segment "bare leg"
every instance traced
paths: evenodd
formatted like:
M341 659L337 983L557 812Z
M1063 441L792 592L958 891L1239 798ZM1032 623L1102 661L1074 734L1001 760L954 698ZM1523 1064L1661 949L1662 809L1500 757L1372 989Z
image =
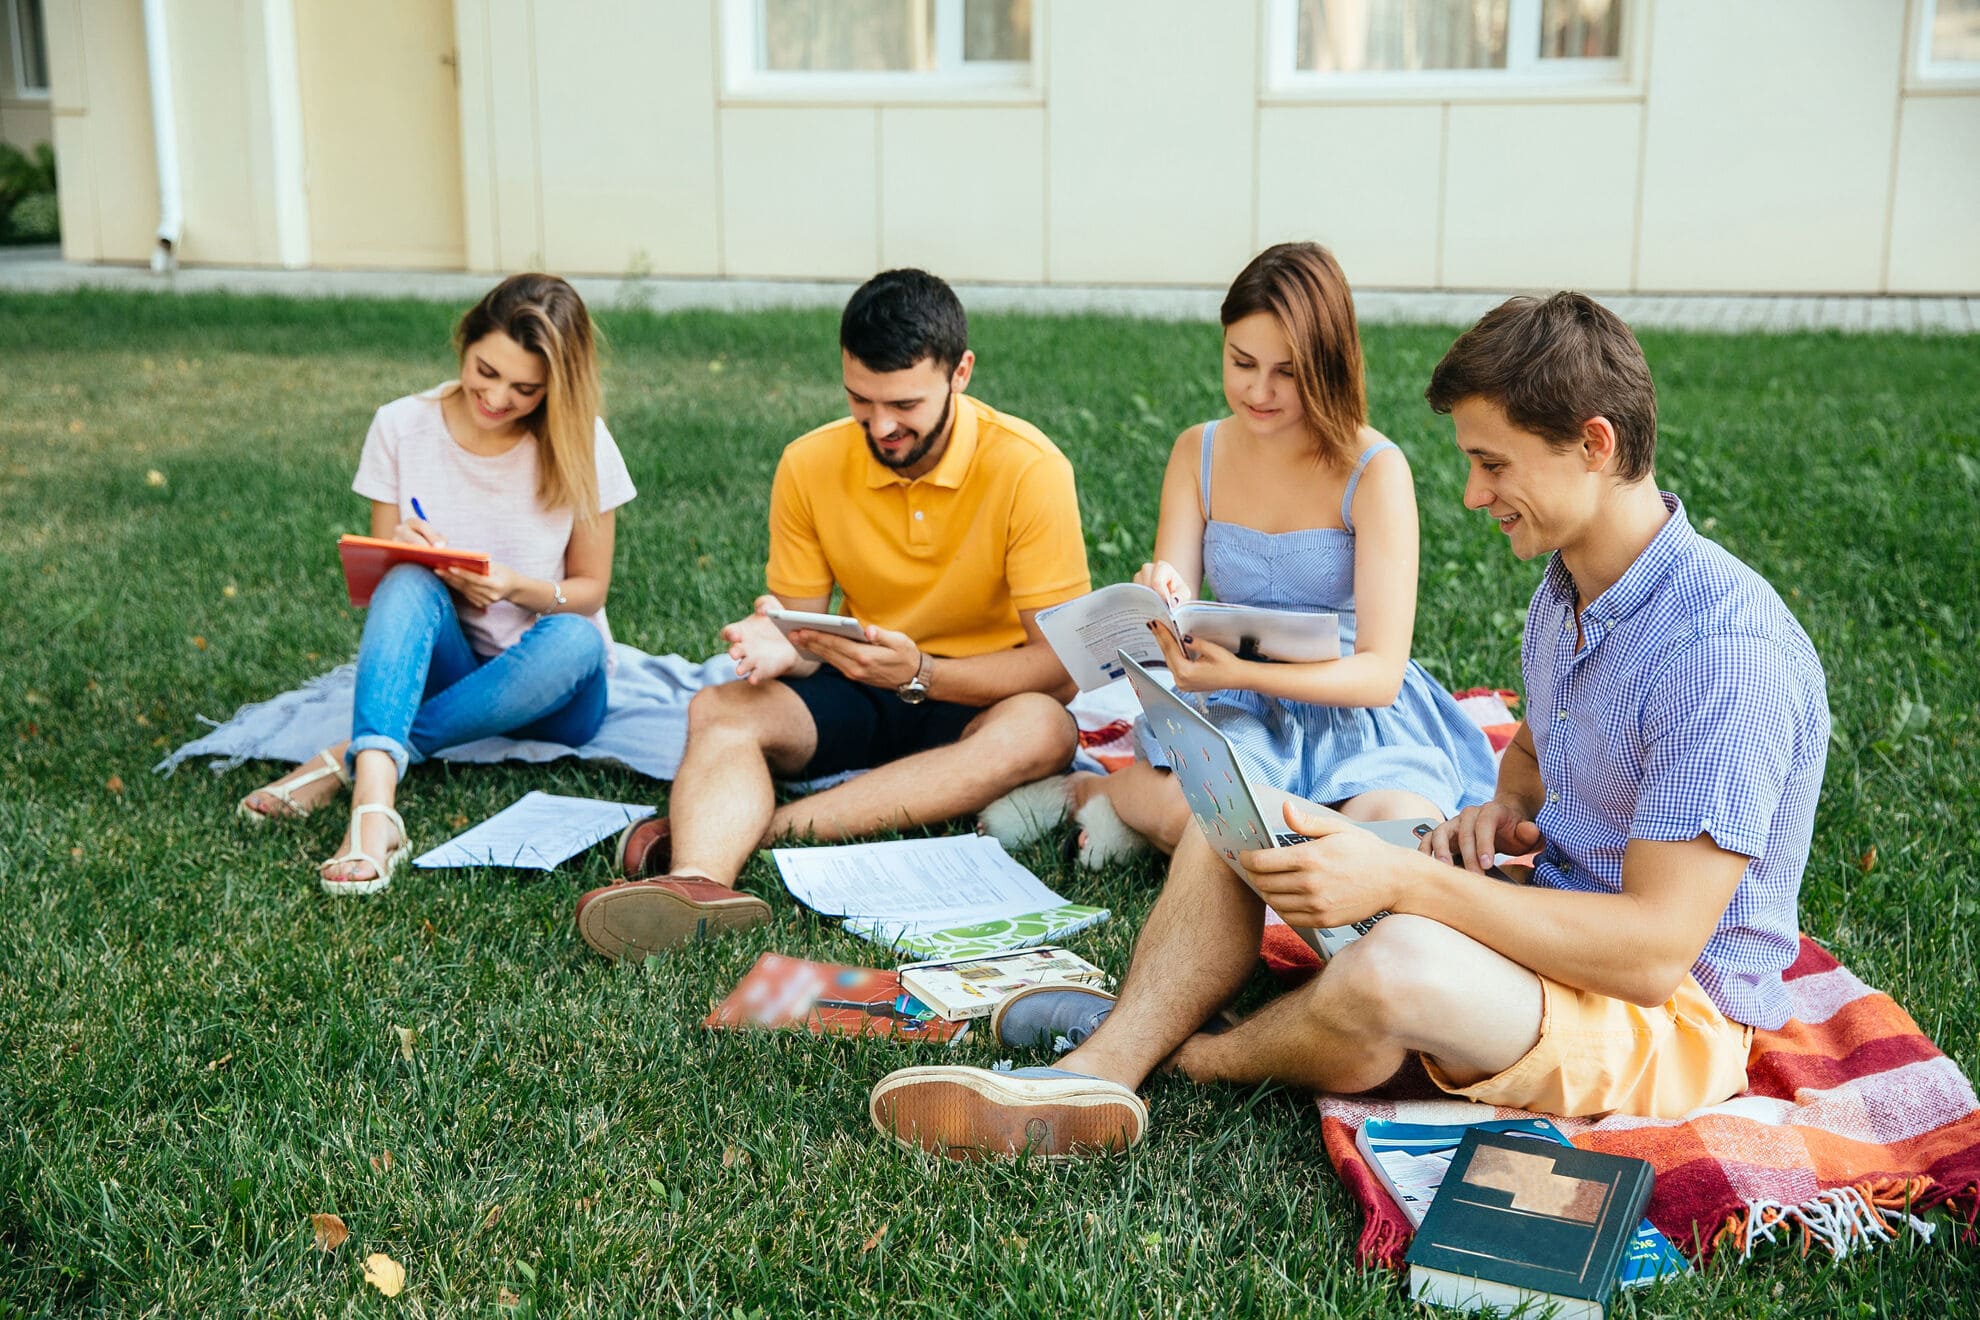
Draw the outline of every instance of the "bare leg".
M1077 749L1077 726L1063 705L1042 693L1021 693L986 708L965 729L957 743L923 751L874 768L846 782L778 808L770 828L770 838L812 838L833 841L862 837L880 830L940 822L975 812L1017 786L1063 770Z
M813 756L817 734L807 707L791 688L776 682L755 686L736 681L700 691L690 701L688 735L683 757L669 796L668 811L672 834L672 874L699 876L730 887L764 838L776 809L773 773L792 774Z
M1435 803L1417 794L1401 790L1384 789L1369 791L1336 804L1334 809L1350 819L1358 821L1392 820L1421 818L1444 819L1444 813Z
M1138 760L1109 775L1077 774L1071 777L1070 791L1074 813L1094 796L1106 796L1122 822L1164 853L1173 855L1191 819L1189 807L1174 775Z
M730 886L756 848L778 839L803 837L831 841L862 837L881 830L943 821L978 810L1012 788L1063 769L1076 748L1076 727L1062 704L1040 693L1018 694L987 708L966 727L960 741L876 767L845 783L778 807L771 776L795 774L816 750L816 731L800 698L780 683L753 689L733 683L697 696L690 708L690 739L669 805L675 874L699 875ZM699 723L696 708L709 693L727 693L733 687L742 692ZM752 694L782 694L776 701L752 700Z
M375 803L388 807L394 806L398 779L396 767L390 754L380 749L369 749L358 753L353 766L353 806ZM381 813L369 813L360 824L360 838L354 841L347 836L338 853L348 852L353 845L373 857L384 858L387 850L403 843L389 819ZM325 863L319 872L327 879L345 881L370 879L377 873L369 863L357 860Z
M1352 1093L1373 1089L1392 1077L1412 1051L1431 1057L1460 1082L1474 1082L1499 1073L1518 1061L1537 1042L1543 1004L1537 975L1453 929L1423 918L1399 914L1385 919L1326 966L1320 975L1222 1035L1197 1035L1177 1049L1174 1064L1196 1080L1252 1084L1269 1078L1317 1090Z
M1264 908L1262 903L1192 826L1184 833L1162 892L1141 933L1118 1001L1094 1035L1060 1061L1058 1067L1134 1087L1237 993L1258 958Z
M320 753L264 787L253 790L242 801L249 809L274 819L292 814L269 790L276 788L288 789L292 782L315 774L325 767ZM305 812L310 812L334 799L343 788L343 782L333 774L321 774L303 787L290 792L291 801ZM325 750L332 759L341 764L348 746L348 738Z

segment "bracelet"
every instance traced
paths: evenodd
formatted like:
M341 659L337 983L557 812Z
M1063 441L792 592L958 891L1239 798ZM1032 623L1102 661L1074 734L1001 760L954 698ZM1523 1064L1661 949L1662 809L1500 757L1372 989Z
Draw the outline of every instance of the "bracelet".
M553 581L551 584L555 607L560 609L568 605L568 601L562 590L560 582Z

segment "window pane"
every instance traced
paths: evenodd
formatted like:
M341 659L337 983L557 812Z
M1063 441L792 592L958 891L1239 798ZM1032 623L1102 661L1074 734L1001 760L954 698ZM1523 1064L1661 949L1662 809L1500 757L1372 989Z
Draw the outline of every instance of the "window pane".
M1031 0L964 0L964 61L1029 62L1031 55Z
M936 66L931 0L763 0L764 69L771 71L925 71Z
M1298 0L1296 67L1308 71L1331 72L1505 68L1507 0Z
M19 30L23 47L20 53L20 64L24 74L24 86L19 90L40 92L49 90L46 50L41 0L16 0L19 17Z
M1932 29L1931 60L1936 61L1961 62L1980 62L1980 0L1937 0Z
M1620 54L1621 26L1621 0L1542 0L1539 58L1617 58Z

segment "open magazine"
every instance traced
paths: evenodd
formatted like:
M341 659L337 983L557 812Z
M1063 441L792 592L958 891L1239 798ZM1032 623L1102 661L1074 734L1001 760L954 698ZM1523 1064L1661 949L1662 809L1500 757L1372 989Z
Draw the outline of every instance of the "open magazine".
M1246 659L1291 662L1321 661L1340 658L1338 616L1202 601L1185 602L1172 608L1157 592L1141 584L1125 583L1108 586L1038 613L1037 619L1042 633L1081 690L1091 692L1124 676L1116 653L1124 651L1145 666L1165 663L1158 644L1146 625L1151 621L1164 623L1177 633L1211 641Z

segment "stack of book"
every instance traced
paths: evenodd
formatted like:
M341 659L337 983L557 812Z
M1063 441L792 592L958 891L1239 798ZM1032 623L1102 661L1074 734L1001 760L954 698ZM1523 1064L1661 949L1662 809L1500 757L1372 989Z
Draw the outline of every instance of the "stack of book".
M1551 1305L1558 1316L1600 1320L1612 1291L1690 1271L1689 1263L1642 1214L1654 1184L1654 1171L1646 1161L1574 1148L1553 1125L1540 1118L1461 1125L1417 1125L1370 1120L1355 1139L1369 1166L1418 1229L1408 1253L1411 1295L1418 1300L1465 1310Z

